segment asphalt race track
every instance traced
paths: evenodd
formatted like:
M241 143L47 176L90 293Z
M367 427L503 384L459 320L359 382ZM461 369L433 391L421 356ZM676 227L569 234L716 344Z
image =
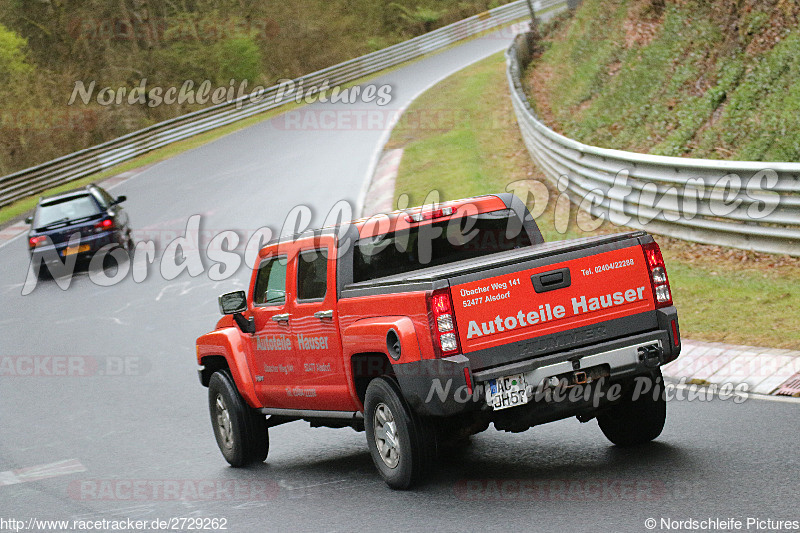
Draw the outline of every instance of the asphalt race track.
M218 450L211 431L205 389L198 383L193 341L218 320L217 294L246 285L249 273L245 267L221 282L208 277L213 263L204 259L204 273L165 280L159 272L160 256L140 283L129 277L110 287L97 286L83 270L63 292L52 279L43 281L29 295L21 296L27 268L26 240L17 239L0 248L0 332L0 357L16 371L0 376L0 519L148 520L193 517L225 518L227 531L458 531L490 529L497 531L646 531L645 519L796 519L797 445L797 403L750 399L740 404L729 401L670 401L667 427L656 443L634 450L615 449L605 439L594 421L583 425L573 418L515 435L488 430L457 456L447 458L427 484L410 493L389 491L373 467L363 434L347 429L311 429L302 421L271 429L271 453L265 464L247 469L230 469ZM278 233L288 212L297 205L309 205L317 226L338 200L358 203L366 176L386 134L389 112L374 104L315 104L296 112L357 119L355 112L373 111L372 127L317 128L303 115L279 116L158 164L112 190L128 197L126 205L139 238L167 241L183 233L189 216L201 214L203 235L232 229L246 236L264 225ZM507 47L510 38L507 32L477 39L392 72L371 83L393 85L391 111L402 107L428 86L472 62Z

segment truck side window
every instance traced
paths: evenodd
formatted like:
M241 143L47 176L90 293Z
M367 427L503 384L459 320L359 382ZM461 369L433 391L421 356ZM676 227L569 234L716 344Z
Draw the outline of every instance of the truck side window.
M286 275L287 263L285 255L265 260L260 264L254 289L253 300L256 305L280 305L285 303Z
M326 250L312 250L304 252L299 255L297 275L298 281L297 300L305 300L324 299L327 289L327 267L328 263Z

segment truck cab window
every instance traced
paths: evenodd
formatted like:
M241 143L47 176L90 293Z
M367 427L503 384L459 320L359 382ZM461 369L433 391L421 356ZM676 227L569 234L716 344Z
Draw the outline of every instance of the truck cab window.
M260 264L254 289L253 300L256 305L281 305L285 303L286 275L287 262L285 256L280 256L265 260Z
M423 226L417 226L377 236L360 239L354 246L353 281L358 282L406 273L421 269L470 259L532 245L529 235L522 227L513 211L506 209Z
M328 263L325 250L311 250L300 254L298 261L297 277L298 279L297 300L307 300L324 299L327 288L327 267Z

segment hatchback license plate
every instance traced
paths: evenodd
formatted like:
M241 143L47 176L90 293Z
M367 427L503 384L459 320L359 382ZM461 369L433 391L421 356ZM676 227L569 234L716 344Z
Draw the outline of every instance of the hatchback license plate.
M519 405L526 404L529 400L526 393L526 389L527 385L523 374L516 374L489 380L487 384L486 398L487 402L495 410L503 409Z
M84 244L77 247L68 247L62 252L64 256L71 255L78 253L88 252L91 249L89 244Z

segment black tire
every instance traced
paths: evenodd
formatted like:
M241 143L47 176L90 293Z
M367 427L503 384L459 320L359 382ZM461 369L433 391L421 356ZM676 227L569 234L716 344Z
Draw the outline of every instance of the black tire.
M659 392L655 394L652 389L643 394L639 394L637 398L633 398L635 386L629 386L621 403L613 406L606 411L597 415L597 420L600 428L606 437L614 444L622 447L639 445L653 440L659 436L664 428L666 417L666 401L664 393L663 380L659 369L650 378Z
M456 438L451 436L448 436L447 440L442 441L440 445L440 452L448 454L457 454L465 452L473 443L470 436Z
M128 253L128 255L132 257L135 247L135 243L131 235L131 234L130 230L127 234L127 238L126 238L124 246L126 250Z
M435 435L431 422L417 415L408 407L396 382L387 376L371 380L366 390L364 420L368 445L374 464L389 487L400 490L406 490L420 481L423 475L429 472L436 452ZM386 431L393 426L393 431Z
M119 263L117 262L116 258L111 255L111 252L117 249L117 246L108 251L103 258L103 261L101 267L102 271L106 272L106 273L110 270L115 270L120 267ZM120 248L124 249L121 245Z
M264 461L268 455L269 447L268 429L265 416L248 406L237 390L228 372L218 371L211 376L209 383L209 408L213 431L219 448L227 462L232 466L237 467Z
M54 279L48 265L42 261L39 265L38 271L36 272L37 280L42 281L50 280Z
M466 423L459 419L450 420L445 419L439 420L435 423L437 442L437 458L445 459L461 455L472 444L471 433L465 433L464 428Z

